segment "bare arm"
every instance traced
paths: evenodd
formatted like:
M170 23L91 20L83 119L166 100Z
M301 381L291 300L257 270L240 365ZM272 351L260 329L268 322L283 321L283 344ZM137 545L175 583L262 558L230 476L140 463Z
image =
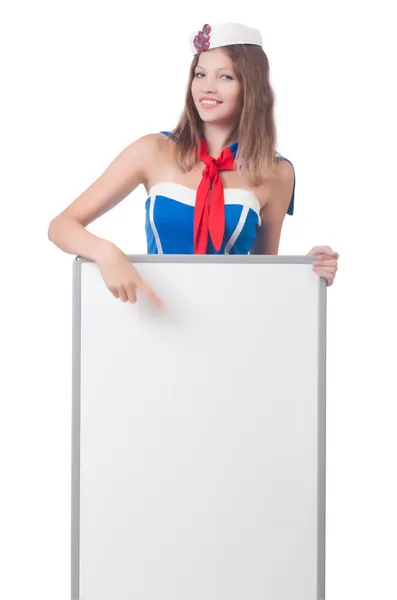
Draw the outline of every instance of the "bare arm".
M81 256L95 261L114 244L110 242L87 231L86 227L95 220L113 208L134 190L140 184L147 181L149 160L153 158L158 146L158 134L150 134L140 138L125 148L112 162L96 181L91 184L86 190L49 223L48 238L58 247L65 252Z
M294 181L294 170L292 165L287 161L282 161L278 167L279 176L275 182L271 200L261 209L261 217L262 223L260 228L258 229L257 236L250 254L263 255L277 255L279 247L280 240L283 222L288 209L292 193Z

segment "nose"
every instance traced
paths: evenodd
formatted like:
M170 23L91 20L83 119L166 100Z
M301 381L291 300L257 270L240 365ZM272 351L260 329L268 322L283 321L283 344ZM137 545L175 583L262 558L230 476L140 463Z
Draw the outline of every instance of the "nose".
M202 79L202 91L205 93L216 93L217 88L216 85L216 78L211 78L208 74L206 77Z

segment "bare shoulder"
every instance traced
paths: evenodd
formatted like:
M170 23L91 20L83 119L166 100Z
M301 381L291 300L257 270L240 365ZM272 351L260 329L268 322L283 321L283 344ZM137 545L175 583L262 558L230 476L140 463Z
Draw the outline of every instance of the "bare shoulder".
M167 156L172 153L175 147L175 142L171 138L167 136L162 133L156 132L158 133L150 133L138 139L136 143L139 143L142 149L150 155L152 159L156 156L156 157Z
M276 168L269 174L264 175L264 183L258 189L256 193L261 207L260 211L262 223L252 250L250 254L267 254L276 255L278 251L282 227L284 219L289 207L294 187L294 167L288 160L282 159L278 160Z
M152 172L156 165L163 162L164 159L170 155L171 148L175 145L172 141L171 145L169 138L163 134L156 132L154 133L149 133L140 137L129 145L126 150L134 164L140 165L141 173L141 183L147 186L147 182L152 178Z
M293 165L288 160L283 157L277 159L274 169L271 171L264 166L262 174L263 175L265 182L270 182L279 185L285 183L287 184L294 180L295 173Z
M256 188L255 193L260 202L262 213L270 213L282 216L287 211L293 190L295 175L295 171L293 166L287 159L282 159L277 161L275 169L271 171L264 168L263 173L264 182Z
M151 169L151 165L156 162L162 147L162 136L156 133L152 133L140 137L126 146L112 160L98 178L62 211L55 219L63 215L73 217L86 227L93 221L113 208L141 184L146 185Z
M295 174L293 165L289 160L282 158L277 161L276 174L276 180L283 182L289 183L293 182Z
M136 141L140 141L141 143L151 147L159 147L163 146L165 142L170 141L168 137L162 133L158 132L153 132L155 133L149 133L141 137Z
M142 136L137 139L129 144L128 148L132 153L137 151L144 154L142 155L149 155L153 152L161 151L163 144L163 139L165 136L159 133L150 133Z

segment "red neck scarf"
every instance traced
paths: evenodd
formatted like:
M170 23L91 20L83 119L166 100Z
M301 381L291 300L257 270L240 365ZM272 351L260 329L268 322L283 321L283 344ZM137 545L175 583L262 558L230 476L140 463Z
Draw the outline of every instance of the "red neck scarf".
M202 179L197 189L196 200L194 215L194 254L206 254L208 242L209 235L215 249L219 252L222 245L224 234L225 224L224 194L223 185L218 170L233 170L235 167L235 158L230 148L225 148L216 160L212 157L208 155L205 141L202 136L200 139L200 150L198 156L206 165L202 173Z

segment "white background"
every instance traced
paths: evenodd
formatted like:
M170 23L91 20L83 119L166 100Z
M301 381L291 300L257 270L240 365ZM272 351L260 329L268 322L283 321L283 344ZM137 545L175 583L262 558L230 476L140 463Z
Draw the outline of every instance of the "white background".
M315 245L329 245L341 254L335 285L328 289L327 460L327 600L388 600L397 597L396 380L395 253L397 96L394 89L397 55L391 2L256 2L206 1L191 3L174 0L156 5L148 2L43 2L11 4L1 15L0 175L1 179L1 402L0 597L6 600L70 600L70 532L72 255L65 254L47 240L48 222L95 180L122 149L141 135L173 127L182 111L189 64L188 34L207 22L238 21L261 29L271 69L271 80L275 93L279 152L291 160L296 170L295 216L286 216L279 254L305 254ZM139 188L113 210L89 226L89 230L115 242L126 253L146 253L144 222L145 189Z

